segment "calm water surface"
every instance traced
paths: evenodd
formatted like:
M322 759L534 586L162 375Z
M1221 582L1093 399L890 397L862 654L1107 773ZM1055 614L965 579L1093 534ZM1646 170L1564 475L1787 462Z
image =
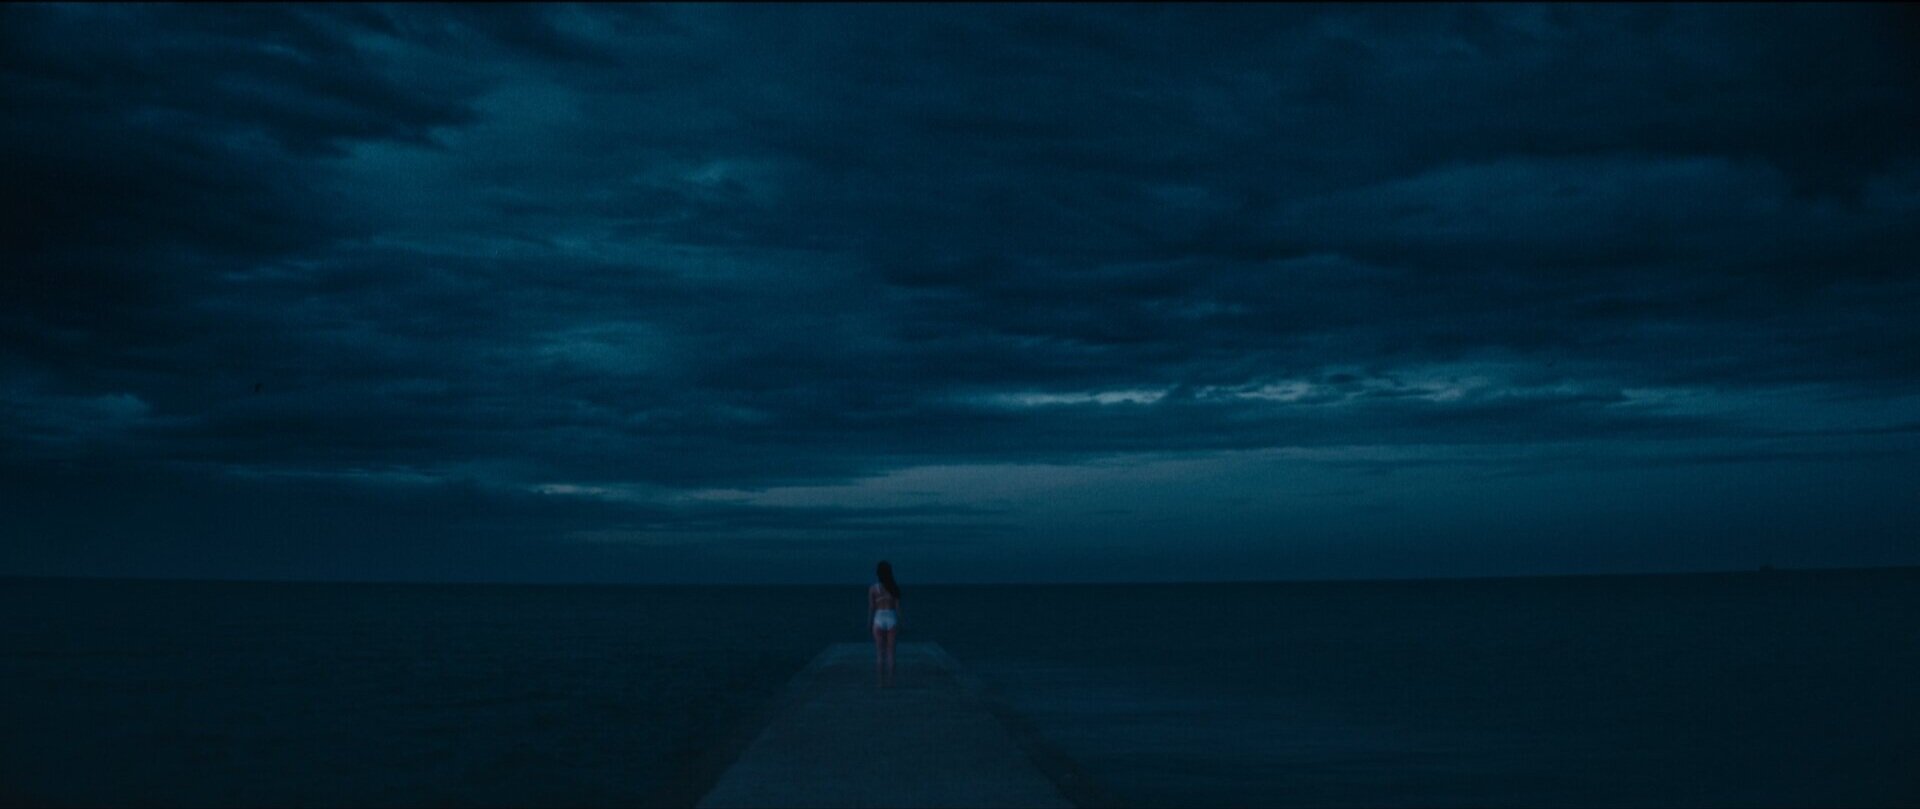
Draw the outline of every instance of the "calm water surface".
M988 681L1111 792L1134 806L1917 806L1920 797L1920 570L1408 582L1020 587L907 587L905 640L936 640ZM333 806L684 805L692 802L758 722L784 681L826 643L863 639L865 581L842 587L575 587L270 584L0 580L0 804L66 806Z

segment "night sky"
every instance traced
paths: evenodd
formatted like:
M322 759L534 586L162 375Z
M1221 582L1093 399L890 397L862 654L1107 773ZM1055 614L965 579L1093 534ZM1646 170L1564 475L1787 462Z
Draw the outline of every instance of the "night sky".
M0 194L0 574L294 579L654 582L861 582L888 557L904 582L1282 579L1635 572L1920 564L1920 16L1901 6L1344 7L139 7L10 5L0 10Z

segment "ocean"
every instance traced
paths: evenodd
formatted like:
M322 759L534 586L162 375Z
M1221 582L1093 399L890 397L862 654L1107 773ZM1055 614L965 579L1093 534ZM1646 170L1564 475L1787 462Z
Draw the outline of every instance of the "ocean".
M1920 806L1920 569L1413 581L1169 585L917 586L906 577L902 640L939 642L1113 796L1131 806ZM838 587L719 587L312 584L0 579L0 804L36 806L684 806L694 802L759 724L787 679L828 643L865 640L865 580Z

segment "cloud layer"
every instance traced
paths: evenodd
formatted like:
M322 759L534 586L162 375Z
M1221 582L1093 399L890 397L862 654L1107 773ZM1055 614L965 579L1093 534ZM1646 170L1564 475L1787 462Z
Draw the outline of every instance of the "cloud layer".
M20 533L0 550L0 573L662 580L833 578L887 553L956 578L1359 575L1669 568L1754 562L1913 564L1912 466L1919 422L1920 84L1913 14L1901 8L768 7L243 8L28 6L0 10L5 273L0 273L0 459ZM1658 482L1697 490L1731 478L1741 490L1665 507L1596 505ZM1530 497L1544 516L1496 520Z

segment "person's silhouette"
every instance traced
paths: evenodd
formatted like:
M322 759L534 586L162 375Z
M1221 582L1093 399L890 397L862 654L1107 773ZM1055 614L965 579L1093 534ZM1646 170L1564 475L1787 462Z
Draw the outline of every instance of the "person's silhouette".
M900 621L901 590L895 581L890 562L882 560L878 563L876 572L877 581L869 587L869 623L876 647L876 682L881 687L891 686L893 680L895 643Z

